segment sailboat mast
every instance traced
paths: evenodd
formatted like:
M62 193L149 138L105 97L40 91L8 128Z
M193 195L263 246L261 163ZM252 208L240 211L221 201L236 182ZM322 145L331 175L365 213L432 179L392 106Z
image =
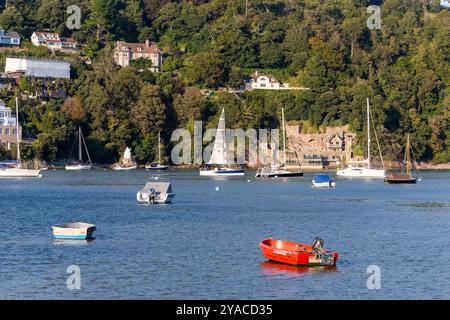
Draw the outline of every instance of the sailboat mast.
M19 121L18 102L18 97L16 97L16 130L17 148L17 166L20 170L22 167L21 163L20 148L19 129Z
M223 107L222 113L223 117L224 127L222 130L223 143L224 157L226 163L228 164L227 151L226 131L225 113L225 111ZM220 118L219 121L220 123Z
M79 162L82 163L82 137L81 128L80 126L78 131L79 147L79 155L78 153Z
M405 154L406 154L406 174L409 175L410 175L411 168L410 161L410 137L408 132L407 138Z
M161 155L160 140L160 132L158 132L158 163L162 164L161 163Z
M283 139L283 165L286 166L286 140L285 123L284 112L284 108L282 108L282 121Z
M370 146L371 142L370 135L370 106L369 99L367 96L367 138L367 158L368 166L369 170L371 167L371 163Z

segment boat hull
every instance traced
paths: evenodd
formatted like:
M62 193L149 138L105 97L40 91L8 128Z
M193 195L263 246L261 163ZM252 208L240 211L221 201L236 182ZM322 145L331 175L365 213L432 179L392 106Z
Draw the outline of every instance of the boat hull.
M337 171L337 176L344 177L351 177L370 178L384 178L385 176L385 170L381 169L376 169L360 168L354 167L352 168L345 168Z
M53 237L56 239L79 240L93 239L93 234L96 229L95 225L83 223L70 223L68 224L59 225L55 226L52 226L51 229L53 233Z
M117 171L127 171L137 169L137 166L124 167L118 166L116 166L112 168L114 169L112 170Z
M92 169L92 165L66 165L65 168L65 170L73 171L84 170L88 170Z
M334 181L328 182L317 182L313 181L312 184L313 182L313 187L316 188L331 188L336 186L336 183Z
M4 169L0 169L0 178L28 178L39 177L40 173L40 170L28 169L8 168L2 168Z
M153 166L155 167L150 166L146 166L145 169L151 171L160 171L167 170L168 168L168 166L162 165L158 166Z
M314 252L311 246L303 244L281 240L276 240L269 238L260 242L259 246L264 256L269 260L290 265L299 266L335 266L339 255L337 252L322 251L320 252Z
M266 173L262 172L257 172L255 176L257 178L272 178L276 177L280 178L287 177L303 177L303 172L297 172L284 171L280 172L270 172Z
M166 204L171 203L176 194L174 193L169 193L162 195L157 195L152 201L147 194L139 192L137 194L137 202L141 204Z
M246 170L242 169L241 169L221 168L217 169L200 169L200 176L244 176Z

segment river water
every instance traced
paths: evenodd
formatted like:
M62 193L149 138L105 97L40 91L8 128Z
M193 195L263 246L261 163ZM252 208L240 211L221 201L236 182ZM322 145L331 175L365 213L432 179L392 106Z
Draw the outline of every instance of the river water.
M200 178L196 170L178 170L169 172L176 196L172 204L148 206L136 204L136 193L149 178L149 173L142 170L119 172L96 170L85 172L45 171L41 179L28 180L0 179L2 194L0 198L0 299L278 299L450 299L450 171L422 171L423 180L416 185L385 185L382 180L359 180L337 179L337 188L330 190L311 189L311 173L302 178L286 181L282 179L254 180L254 171L248 171L245 178L220 179ZM325 247L341 253L336 269L286 267L266 261L258 247L259 241L268 237L310 243L317 235L325 240ZM50 227L55 224L82 220L98 225L93 242L52 240ZM69 290L65 282L71 276L66 269L73 265L80 267L81 290ZM380 289L367 289L368 268L380 268Z

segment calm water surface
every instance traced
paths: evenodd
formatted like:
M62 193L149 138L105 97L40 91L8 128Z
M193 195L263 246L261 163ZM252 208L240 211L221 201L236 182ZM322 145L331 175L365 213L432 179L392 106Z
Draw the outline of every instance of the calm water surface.
M0 299L106 299L321 299L450 299L450 171L422 172L423 180L416 185L386 185L380 180L338 180L335 190L315 190L310 187L312 174L296 180L254 180L254 171L248 171L245 178L222 180L198 177L198 171L182 170L170 173L176 196L173 204L158 206L136 205L135 194L145 183L149 176L148 172L139 170L132 172L95 171L86 172L46 171L41 179L29 180L0 179L2 193L0 199ZM262 238L271 237L309 243L317 236L323 237L326 247L337 250L340 254L337 269L331 270L292 268L266 262L257 245ZM79 220L93 223L97 226L96 239L90 242L52 241L50 225ZM66 285L68 265L78 265L81 269L81 290L68 290ZM381 290L367 290L368 265L378 265L381 269Z

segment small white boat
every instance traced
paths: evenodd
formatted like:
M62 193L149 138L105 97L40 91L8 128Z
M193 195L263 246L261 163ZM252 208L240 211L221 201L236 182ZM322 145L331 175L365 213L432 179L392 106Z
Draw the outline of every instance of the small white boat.
M315 175L312 181L313 187L316 188L330 188L335 187L336 183L331 179L329 175L325 174L317 174L319 175Z
M366 178L385 178L385 172L383 159L377 136L374 129L376 141L377 142L381 160L383 164L383 169L376 169L371 167L371 139L370 128L371 124L370 115L370 107L369 98L367 98L367 159L362 161L356 162L357 166L353 166L351 163L346 167L342 169L337 170L337 176L355 178L355 177ZM359 166L359 164L363 164L363 166Z
M172 187L170 181L166 180L158 181L160 180L152 180L154 181L147 182L143 189L137 193L137 199L138 203L151 204L163 204L170 203L176 194L173 192Z
M245 172L244 168L240 167L236 167L233 165L228 163L227 154L228 150L226 137L225 118L225 110L223 109L220 117L217 129L212 153L210 158L206 165L200 168L199 175L202 176L244 176Z
M124 152L124 154L122 158L119 163L118 163L113 166L113 170L118 171L124 171L133 170L137 168L137 164L132 160L131 149L128 147L127 147Z
M242 168L234 168L236 169L229 167L202 167L200 170L200 176L244 176L246 171Z
M279 178L300 177L304 176L302 170L292 171L286 170L286 162L287 164L286 155L286 132L285 127L284 108L281 108L282 114L283 143L283 164L279 165L275 164L274 165L261 168L258 169L256 175L255 173L255 178L275 178L275 177ZM277 162L278 162L275 148L273 148L273 154L272 158Z
M55 239L63 239L78 240L91 239L94 231L96 230L96 225L92 224L80 222L76 222L72 223L69 223L57 225L51 227L52 232Z
M66 164L65 169L74 171L79 170L88 170L92 169L92 163L90 157L85 140L84 139L81 129L81 127L79 127L78 134L78 162L77 162ZM84 145L86 153L88 158L88 162L87 163L83 163L83 159L82 146Z
M145 168L146 170L155 171L161 171L166 170L170 167L161 163L161 154L160 139L160 133L158 133L158 162L154 162L146 165Z

